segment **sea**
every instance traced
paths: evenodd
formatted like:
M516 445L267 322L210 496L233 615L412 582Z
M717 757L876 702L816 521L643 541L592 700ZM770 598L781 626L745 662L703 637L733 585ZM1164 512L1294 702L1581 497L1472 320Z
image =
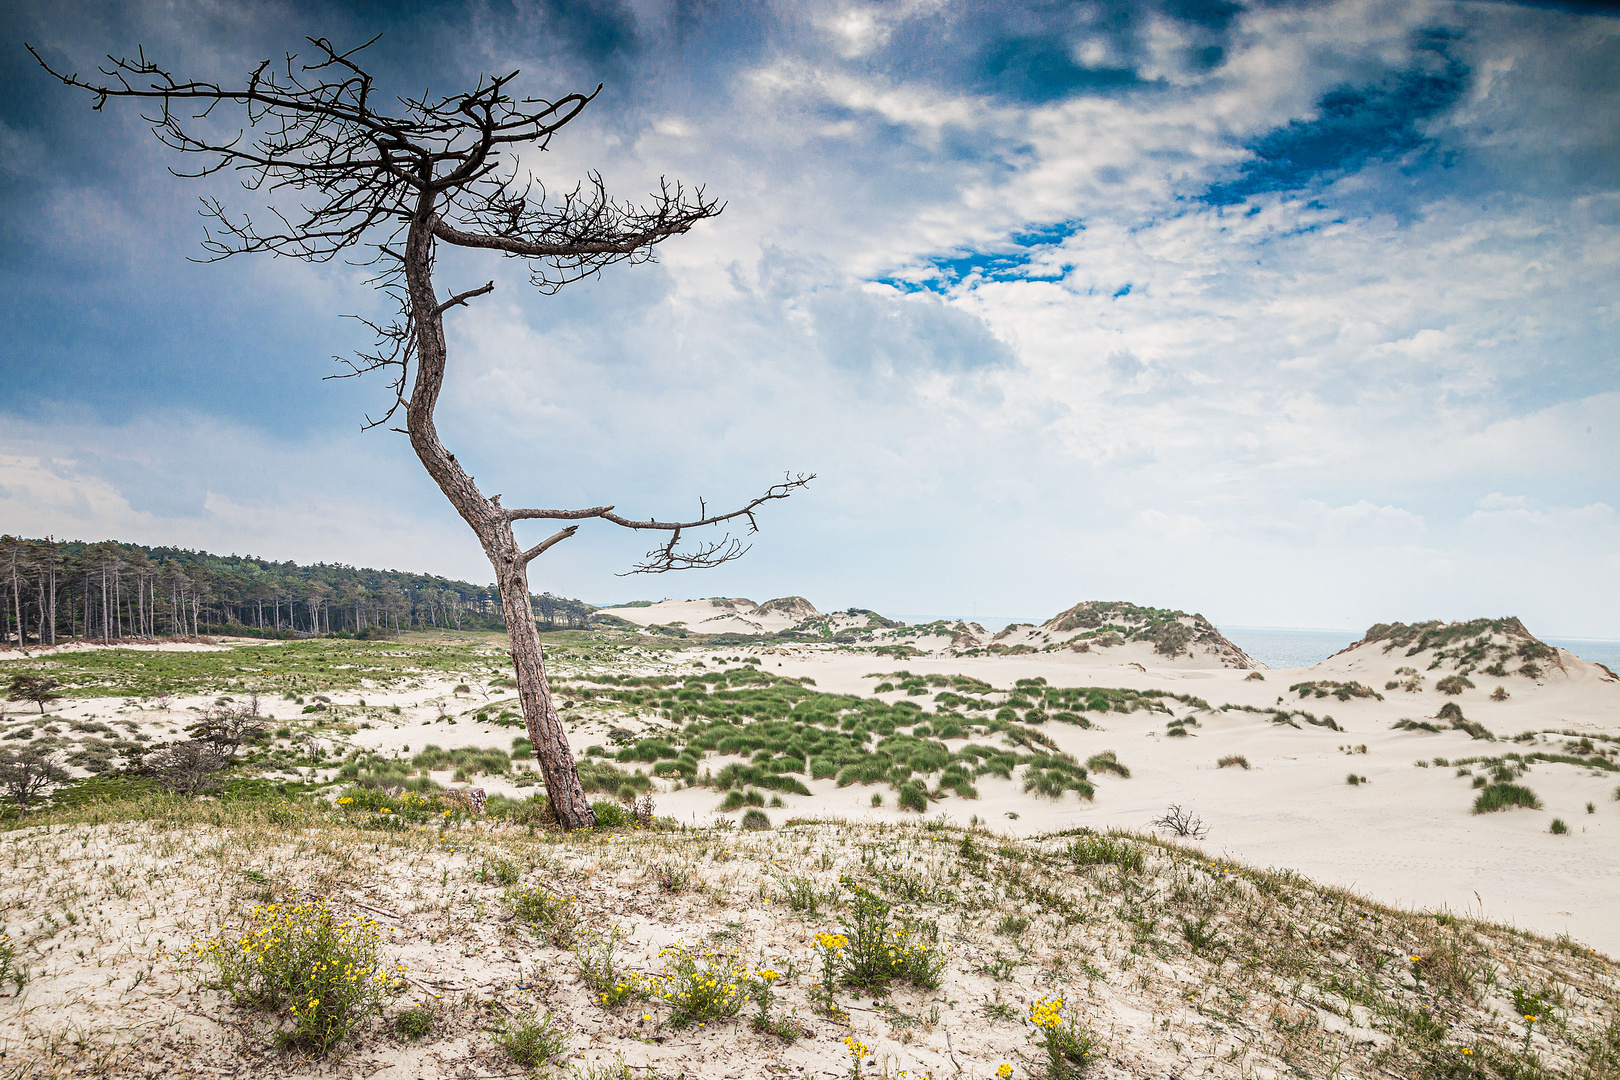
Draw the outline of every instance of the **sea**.
M1230 626L1222 625L1218 629L1253 658L1272 668L1295 668L1308 666L1325 659L1361 638L1362 633L1327 629ZM1548 637L1543 640L1589 661L1603 664L1620 672L1620 640L1598 639L1579 639Z

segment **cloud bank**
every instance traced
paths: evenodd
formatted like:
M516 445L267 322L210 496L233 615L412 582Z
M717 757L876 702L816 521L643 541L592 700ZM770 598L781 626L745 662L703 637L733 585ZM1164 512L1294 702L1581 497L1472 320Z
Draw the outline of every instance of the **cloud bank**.
M617 579L642 544L588 528L534 567L534 586L603 602L636 596L806 593L822 606L1042 618L1082 598L1124 598L1196 609L1223 623L1344 627L1381 620L1519 614L1543 634L1620 637L1620 488L1609 465L1620 448L1615 286L1620 257L1620 19L1510 4L1236 4L1183 0L1159 4L785 3L742 9L554 3L398 9L376 18L287 5L13 8L27 39L74 68L138 43L227 79L312 32L357 41L383 30L376 61L404 86L451 89L487 70L524 69L536 94L607 83L594 107L528 169L554 187L595 168L627 196L670 176L704 184L728 201L722 217L664 246L659 264L617 270L544 299L526 288L521 267L453 253L440 262L443 287L496 277L497 292L450 321L453 368L439 426L487 491L550 505L613 503L661 517L746 497L792 469L819 473L812 490L771 512L749 558L701 578ZM0 248L13 341L0 387L0 528L416 568L484 580L481 552L393 434L355 430L380 387L320 382L333 356L364 342L341 314L381 312L357 268L265 261L196 266L195 184L174 179L133 112L93 113L22 60L4 57ZM251 207L252 195L214 183L233 206Z

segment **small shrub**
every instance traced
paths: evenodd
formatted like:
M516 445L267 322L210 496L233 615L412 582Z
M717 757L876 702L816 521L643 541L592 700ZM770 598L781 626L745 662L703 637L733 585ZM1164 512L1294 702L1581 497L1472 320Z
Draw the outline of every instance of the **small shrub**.
M1435 685L1438 690L1447 695L1455 695L1460 694L1466 689L1473 689L1475 684L1465 676L1460 674L1455 674L1438 680Z
M692 874L688 867L666 862L656 862L651 868L651 874L661 891L675 894L684 893L692 884Z
M224 933L190 947L195 958L216 968L218 986L230 994L236 1003L278 1013L288 1026L277 1033L280 1042L324 1055L366 1017L380 1012L383 1002L403 988L402 965L389 970L379 956L381 939L377 921L359 917L340 919L323 900L289 906L273 905L252 908L243 933L236 938Z
M535 935L549 941L556 947L566 947L580 921L576 907L571 900L556 895L546 888L536 887L512 893L514 915L529 925Z
M436 1015L432 1009L424 1005L405 1010L395 1015L393 1025L396 1031L407 1038L420 1039L430 1033L436 1021Z
M1125 839L1109 836L1083 836L1073 841L1068 850L1068 855L1079 865L1114 865L1123 871L1136 872L1143 868L1144 862L1142 853L1138 845Z
M995 933L1008 936L1016 936L1021 934L1028 928L1030 920L1025 916L1004 915L998 922L995 928Z
M1252 767L1246 756L1237 754L1223 756L1217 760L1217 768L1223 768L1236 766L1248 771Z
M1551 822L1549 828L1549 832L1556 835L1563 835L1569 833L1569 826L1560 818L1554 817Z
M772 827L769 817L763 810L756 808L751 808L743 814L741 821L741 828L748 830L768 830Z
M1531 809L1540 809L1542 805L1539 799L1532 790L1521 785L1499 781L1487 785L1476 799L1473 806L1473 813L1477 814L1504 810L1516 807Z
M1178 804L1172 804L1162 816L1150 823L1155 827L1169 832L1177 836L1201 839L1207 835L1208 828L1199 816L1189 810L1185 810Z
M1068 1019L1064 1020L1065 1001L1061 998L1043 997L1030 1007L1030 1023L1035 1027L1040 1044L1047 1056L1047 1076L1052 1080L1063 1080L1083 1074L1094 1062L1097 1052L1096 1038L1088 1028L1080 1023L1077 1015L1071 1010Z
M908 780L900 786L897 798L897 805L902 810L909 810L921 813L926 811L928 804L926 790L921 782L914 780Z
M1490 700L1498 702L1508 700L1510 695L1503 685L1498 685L1490 696Z
M1244 681L1265 681L1263 673L1257 671L1252 671L1246 676Z
M1087 759L1086 766L1090 771L1098 773L1112 773L1123 778L1129 778L1131 774L1129 768L1118 761L1115 752L1111 750L1106 750Z
M755 996L754 981L746 965L740 964L734 954L709 951L699 957L678 940L674 945L660 951L659 957L665 961L665 973L650 980L654 993L672 1007L671 1023L678 1027L736 1015L744 1003Z
M1349 773L1346 778L1346 783L1351 786L1359 786L1369 782L1365 776L1359 776L1354 773Z
M626 827L630 822L630 816L623 805L603 800L591 802L591 806L595 816L596 827L604 829L621 828Z
M529 1070L546 1064L568 1050L567 1037L549 1014L536 1014L506 1021L495 1031L495 1042L513 1062Z
M605 1007L614 1007L643 994L645 990L643 983L635 974L618 970L614 954L622 932L618 926L611 926L606 934L588 930L581 933L573 949L581 979L593 992L598 1003Z
M945 964L944 952L938 945L938 927L930 922L903 923L897 927L891 919L892 905L862 886L855 886L849 916L840 935L818 935L818 943L822 945L824 965L831 964L832 978L848 986L877 990L894 981L908 982L920 988L936 989Z

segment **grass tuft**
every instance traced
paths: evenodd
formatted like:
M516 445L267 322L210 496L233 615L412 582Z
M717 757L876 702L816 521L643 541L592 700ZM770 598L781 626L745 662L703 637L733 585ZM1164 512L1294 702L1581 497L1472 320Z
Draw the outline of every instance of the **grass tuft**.
M1522 785L1499 781L1487 785L1475 800L1472 812L1476 814L1506 810L1513 808L1542 809L1542 803L1532 790Z

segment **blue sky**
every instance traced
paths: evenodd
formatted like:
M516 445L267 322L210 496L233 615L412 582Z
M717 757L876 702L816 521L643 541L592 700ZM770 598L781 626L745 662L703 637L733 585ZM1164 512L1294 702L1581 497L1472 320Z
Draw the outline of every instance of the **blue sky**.
M644 193L663 175L703 184L728 203L723 216L664 246L659 260L539 297L516 265L454 252L440 260L441 289L496 279L497 292L450 319L452 366L439 429L487 490L530 505L616 505L660 517L745 497L792 469L820 474L810 491L771 510L747 559L703 575L617 579L644 544L591 526L533 566L533 586L600 602L642 596L804 594L823 606L1041 619L1081 599L1119 598L1196 610L1226 624L1362 627L1374 621L1518 614L1542 634L1620 638L1620 345L1620 23L1604 6L1455 3L894 3L328 5L179 3L3 5L0 94L0 531L185 544L228 552L403 567L489 580L482 553L396 435L358 430L383 387L320 381L362 339L346 313L385 314L359 268L258 258L199 265L199 195L258 205L227 179L181 181L132 109L97 112L33 68L22 41L83 72L105 53L135 50L224 81L316 34L354 43L382 31L372 61L391 89L453 91L488 71L523 70L526 90L545 95L606 83L591 110L525 168L555 187L595 167L621 195Z

